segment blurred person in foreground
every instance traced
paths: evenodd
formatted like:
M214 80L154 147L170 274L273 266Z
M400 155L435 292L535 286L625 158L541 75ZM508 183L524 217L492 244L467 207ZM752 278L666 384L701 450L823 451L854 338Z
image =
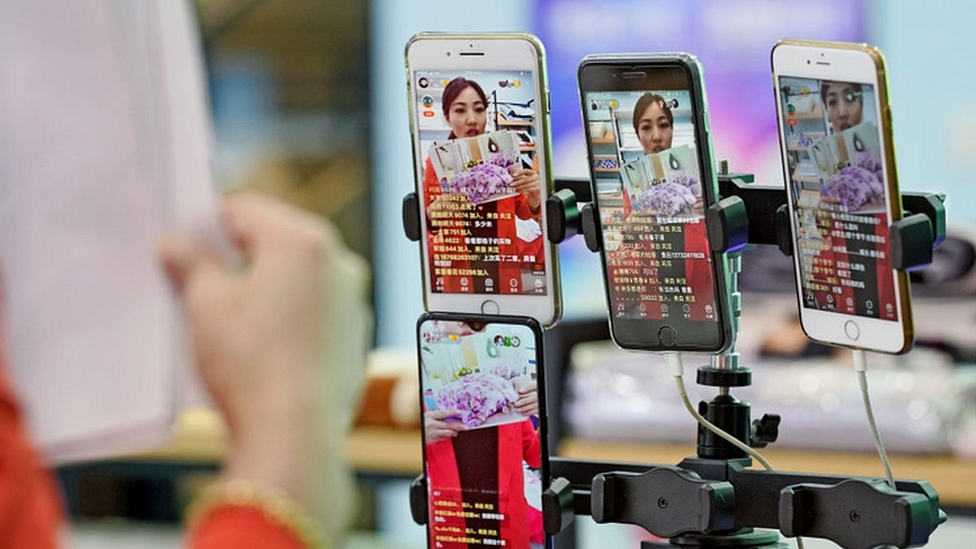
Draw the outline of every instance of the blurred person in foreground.
M351 399L339 397L359 382L348 377L350 369L330 361L327 314L334 305L335 264L341 244L333 230L320 219L272 199L250 194L226 197L222 205L223 221L242 258L241 264L230 264L209 249L182 235L169 235L160 240L159 260L182 301L201 378L229 428L227 455L218 480L199 495L189 510L186 546L192 549L293 549L338 547L350 513L350 478L340 456ZM6 549L45 549L57 547L63 520L58 489L27 438L19 406L5 379L5 359L0 338L0 540Z

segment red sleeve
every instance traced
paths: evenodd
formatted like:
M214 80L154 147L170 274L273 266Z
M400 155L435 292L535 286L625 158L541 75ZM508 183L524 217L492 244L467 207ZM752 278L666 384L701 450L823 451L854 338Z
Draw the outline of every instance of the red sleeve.
M521 219L533 219L541 216L541 204L539 210L533 213L524 193L520 193L515 196L515 214Z
M271 522L259 510L248 507L226 506L209 512L190 535L187 549L308 549L290 530Z
M423 201L425 210L426 224L428 232L428 238L432 238L437 235L437 231L434 230L431 221L429 208L433 202L443 194L443 190L436 176L436 173L433 168L431 159L428 157L425 163L423 183L423 196L418 198Z
M521 421L523 454L523 459L534 469L538 469L542 467L541 458L541 447L539 433L534 429L531 420Z
M57 545L59 530L63 522L60 497L51 475L27 440L20 409L5 379L6 362L2 339L2 326L0 326L0 538L5 549L54 549Z
M521 219L533 219L541 217L541 211L543 206L541 203L538 211L533 212L530 205L529 205L524 193L519 193L516 197L516 203L515 214ZM538 173L538 155L535 159L536 164L532 169Z
M423 197L425 205L429 206L433 201L443 193L442 189L438 180L437 181L436 173L433 168L431 159L428 157L425 162L424 175L424 197Z

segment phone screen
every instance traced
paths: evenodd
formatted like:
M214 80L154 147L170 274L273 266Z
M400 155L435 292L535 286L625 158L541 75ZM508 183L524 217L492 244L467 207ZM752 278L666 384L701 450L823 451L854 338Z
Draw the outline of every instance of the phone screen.
M882 138L877 117L877 98L874 86L869 84L780 76L777 81L789 175L789 190L794 207L795 252L799 258L802 303L805 308L898 322L899 316L890 253L887 184L881 147Z
M542 494L545 476L545 438L540 388L538 330L524 323L445 320L428 317L419 324L420 379L424 425L424 465L428 490L428 547L455 549L498 547L525 549L547 547L542 524Z
M540 166L545 166L539 117L535 77L532 71L516 70L463 71L459 70L414 70L411 75L420 158L417 163L421 172L422 198L426 214L426 244L429 292L442 294L509 295L547 295L546 256L543 216L544 187Z
M714 259L707 240L705 213L709 198L706 186L715 184L710 166L704 174L699 153L708 152L708 143L699 143L695 103L688 73L677 67L640 67L640 78L623 80L624 68L595 67L581 70L581 88L594 194L599 213L611 320L618 345L627 333L638 348L659 334L648 321L674 329L679 347L718 347L721 339L719 298L717 292Z

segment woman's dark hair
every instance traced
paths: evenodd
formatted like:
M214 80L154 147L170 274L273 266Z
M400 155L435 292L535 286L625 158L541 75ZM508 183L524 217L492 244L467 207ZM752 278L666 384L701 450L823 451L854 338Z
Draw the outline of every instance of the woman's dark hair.
M673 127L674 122L672 113L670 107L664 98L660 95L648 92L642 95L636 102L633 113L633 124L635 132L639 133L639 123L643 114L652 103L656 102L662 110L670 123Z
M828 90L831 85L841 84L847 87L850 87L857 96L857 100L863 104L863 100L861 95L862 89L862 85L859 83L849 83L839 82L825 81L821 83L820 92L820 96L823 103L826 104L826 97Z
M477 82L461 77L456 77L445 86L442 96L442 107L443 115L447 118L449 114L450 107L464 89L471 87L475 91L487 108L488 102L487 96L482 88Z

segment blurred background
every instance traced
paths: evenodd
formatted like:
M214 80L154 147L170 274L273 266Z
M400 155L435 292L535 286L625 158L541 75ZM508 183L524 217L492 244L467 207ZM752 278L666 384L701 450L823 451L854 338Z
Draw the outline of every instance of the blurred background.
M372 265L375 332L367 372L370 376L351 453L361 486L361 517L351 547L424 548L423 529L410 521L405 486L419 470L420 441L410 383L415 374L414 324L423 309L418 248L402 235L400 201L414 187L404 74L404 45L415 32L523 30L537 34L546 46L552 103L553 163L557 179L587 177L575 74L578 61L589 52L684 51L698 55L704 67L716 155L730 161L732 171L754 173L758 183L782 185L768 52L779 37L870 42L887 55L899 177L903 190L946 192L950 237L931 268L915 275L916 324L922 345L917 353L878 364L877 395L882 433L910 423L924 426L897 440L892 450L923 460L908 470L895 468L896 477L923 478L952 462L943 474L967 488L942 500L954 515L936 534L932 547L951 547L976 534L976 391L972 374L976 342L976 277L973 273L976 207L976 3L966 0L919 3L860 0L783 1L771 0L504 0L469 5L447 0L195 0L206 64L216 140L215 171L220 189L250 188L273 194L335 221L348 245ZM560 245L565 320L547 336L554 435L582 443L606 437L625 446L693 443L693 428L677 401L670 405L677 427L658 414L659 430L648 429L648 398L672 399L670 388L658 396L661 366L636 365L605 344L605 306L597 257L577 237ZM787 329L795 304L789 259L774 250L755 249L744 255L745 319L740 350L757 372L751 398L759 416L766 407L787 417L827 413L828 431L817 431L820 420L783 426L797 451L860 452L873 464L864 474L881 475L868 434L845 430L847 418L833 412L842 407L858 429L864 421L852 374L845 382L826 383L839 363L850 374L849 359L795 341L795 327ZM206 460L85 465L61 471L73 505L72 547L179 547L177 502L196 478L214 470ZM579 527L578 547L637 547L638 534L624 529L607 539L605 528ZM412 449L405 464L379 464L370 456L398 442ZM611 415L597 414L607 400L628 403ZM776 391L760 384L764 370L776 379ZM571 348L567 340L594 339L590 347ZM827 442L820 449L808 447L814 439ZM814 460L818 469L833 458Z

